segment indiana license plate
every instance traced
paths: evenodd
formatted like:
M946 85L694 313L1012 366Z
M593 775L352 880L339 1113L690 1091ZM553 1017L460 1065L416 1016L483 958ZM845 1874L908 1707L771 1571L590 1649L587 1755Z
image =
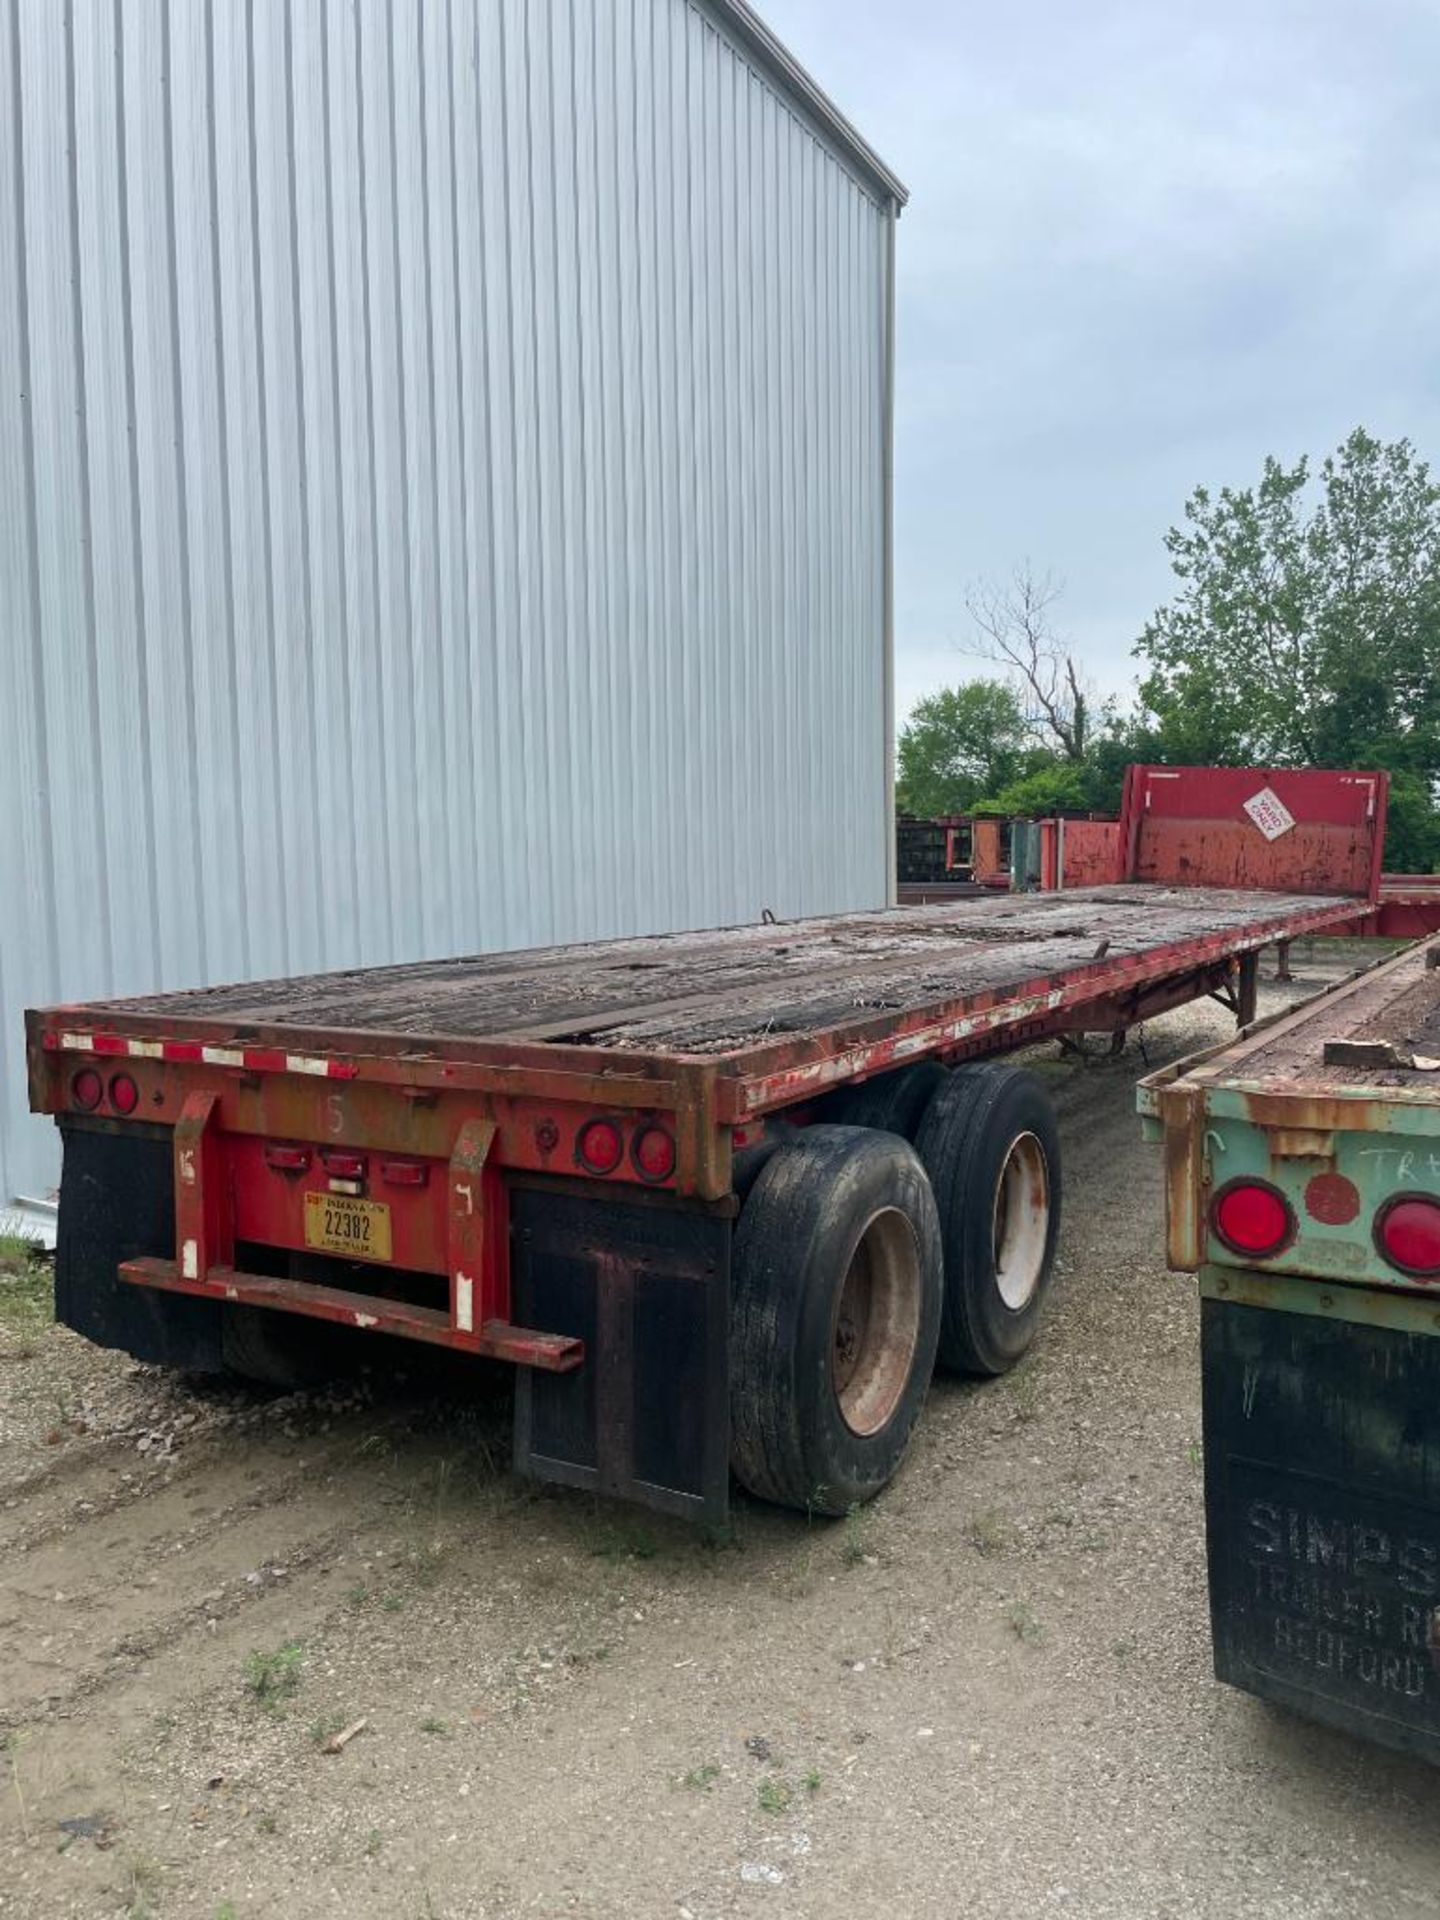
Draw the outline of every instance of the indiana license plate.
M386 1262L392 1259L391 1218L389 1205L361 1199L311 1191L305 1195L304 1233L307 1246L326 1252L352 1258Z

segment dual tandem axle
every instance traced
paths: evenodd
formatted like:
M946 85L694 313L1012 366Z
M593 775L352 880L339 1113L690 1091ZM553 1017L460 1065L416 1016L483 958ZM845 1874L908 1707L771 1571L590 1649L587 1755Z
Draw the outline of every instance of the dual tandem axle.
M731 1471L756 1494L797 1507L839 1513L883 1487L905 1454L935 1364L990 1375L1010 1368L1033 1340L1052 1264L1060 1207L1060 1150L1049 1102L1035 1078L988 1057L1053 1033L1118 1029L1206 991L1252 1013L1256 956L1269 942L1344 924L1363 908L1384 802L1374 776L1165 773L1150 784L1127 785L1129 879L1094 889L297 979L39 1011L28 1019L32 1105L58 1118L65 1146L57 1269L58 1316L83 1334L152 1362L291 1382L324 1361L325 1323L517 1363L515 1458L520 1471L703 1519L724 1515ZM1296 825L1287 865L1242 805L1259 785L1279 790Z

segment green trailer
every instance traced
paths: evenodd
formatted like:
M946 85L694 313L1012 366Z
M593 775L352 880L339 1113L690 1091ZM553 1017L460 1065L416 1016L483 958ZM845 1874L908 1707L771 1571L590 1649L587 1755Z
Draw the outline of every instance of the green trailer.
M1207 1543L1216 1676L1234 1686L1434 1762L1440 1758L1440 938L1402 951L1288 1013L1145 1078L1137 1097L1148 1135L1165 1147L1168 1264L1199 1274Z

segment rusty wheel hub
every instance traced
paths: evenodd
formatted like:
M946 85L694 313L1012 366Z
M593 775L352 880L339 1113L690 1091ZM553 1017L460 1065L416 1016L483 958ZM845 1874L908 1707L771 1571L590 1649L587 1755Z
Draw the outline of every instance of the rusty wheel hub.
M906 1216L893 1208L875 1213L862 1231L838 1294L832 1331L831 1378L842 1418L854 1434L864 1437L878 1432L892 1417L911 1376L919 1334L921 1298L921 1262L914 1231Z
M996 1184L993 1219L993 1252L997 1289L1005 1306L1016 1313L1024 1309L1033 1297L1043 1276L1050 1213L1048 1171L1044 1150L1035 1134L1028 1132L1016 1136L1002 1165Z

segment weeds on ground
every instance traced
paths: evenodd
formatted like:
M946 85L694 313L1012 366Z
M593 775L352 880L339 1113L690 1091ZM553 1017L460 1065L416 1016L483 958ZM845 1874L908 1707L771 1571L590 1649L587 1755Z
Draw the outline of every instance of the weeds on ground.
M257 1703L268 1711L277 1711L281 1702L294 1693L298 1685L304 1654L303 1647L297 1643L289 1643L270 1653L252 1651L247 1657L244 1669L245 1686Z
M968 1530L971 1543L981 1555L993 1555L1001 1552L1009 1545L1011 1536L1009 1526L1004 1516L995 1509L987 1509L973 1519Z
M309 1731L311 1740L316 1747L321 1748L350 1722L344 1714L332 1712L317 1717L312 1723Z
M782 1779L771 1777L760 1781L757 1788L757 1801L761 1811L772 1816L779 1816L790 1808L793 1798L793 1791L788 1782Z
M383 1844L383 1838L379 1829L371 1828L368 1833L365 1845L365 1852L367 1857L374 1858L380 1854Z
M1038 1416L1038 1376L1032 1362L1016 1368L1009 1377L1010 1397L1016 1420L1024 1425L1033 1422Z
M814 1568L813 1545L808 1545L795 1558L778 1569L774 1577L776 1589L785 1598L798 1600L809 1596L814 1586Z
M0 1327L17 1339L19 1359L32 1358L39 1338L54 1321L53 1265L38 1243L0 1235Z
M1188 1443L1186 1450L1187 1461L1192 1468L1198 1471L1203 1467L1203 1451L1200 1441L1193 1440Z
M430 1714L420 1721L420 1730L427 1734L442 1737L449 1737L450 1731L449 1723L436 1716Z
M27 1842L32 1836L21 1777L20 1754L22 1735L19 1730L13 1730L5 1737L4 1752L9 1764L12 1786L19 1814L22 1833Z
M128 1901L126 1920L157 1920L157 1904L164 1882L164 1869L161 1863L150 1854L138 1853L127 1856L123 1864L126 1876L126 1893Z
M1006 1622L1019 1640L1028 1645L1038 1645L1044 1640L1044 1628L1027 1602L1016 1600L1008 1606L1005 1613Z
M847 1567L856 1567L872 1557L873 1514L858 1503L852 1503L846 1513L843 1525L840 1553L841 1563Z
M592 1557L602 1558L611 1564L618 1564L631 1559L645 1561L653 1559L658 1551L658 1545L652 1533L642 1525L632 1521L611 1523L602 1528L599 1537L590 1549Z
M804 1774L803 1785L807 1794L813 1796L819 1792L823 1783L822 1776L818 1770L812 1767Z
M721 1770L717 1763L707 1762L690 1769L682 1776L681 1785L688 1790L697 1791L707 1791L720 1776Z

